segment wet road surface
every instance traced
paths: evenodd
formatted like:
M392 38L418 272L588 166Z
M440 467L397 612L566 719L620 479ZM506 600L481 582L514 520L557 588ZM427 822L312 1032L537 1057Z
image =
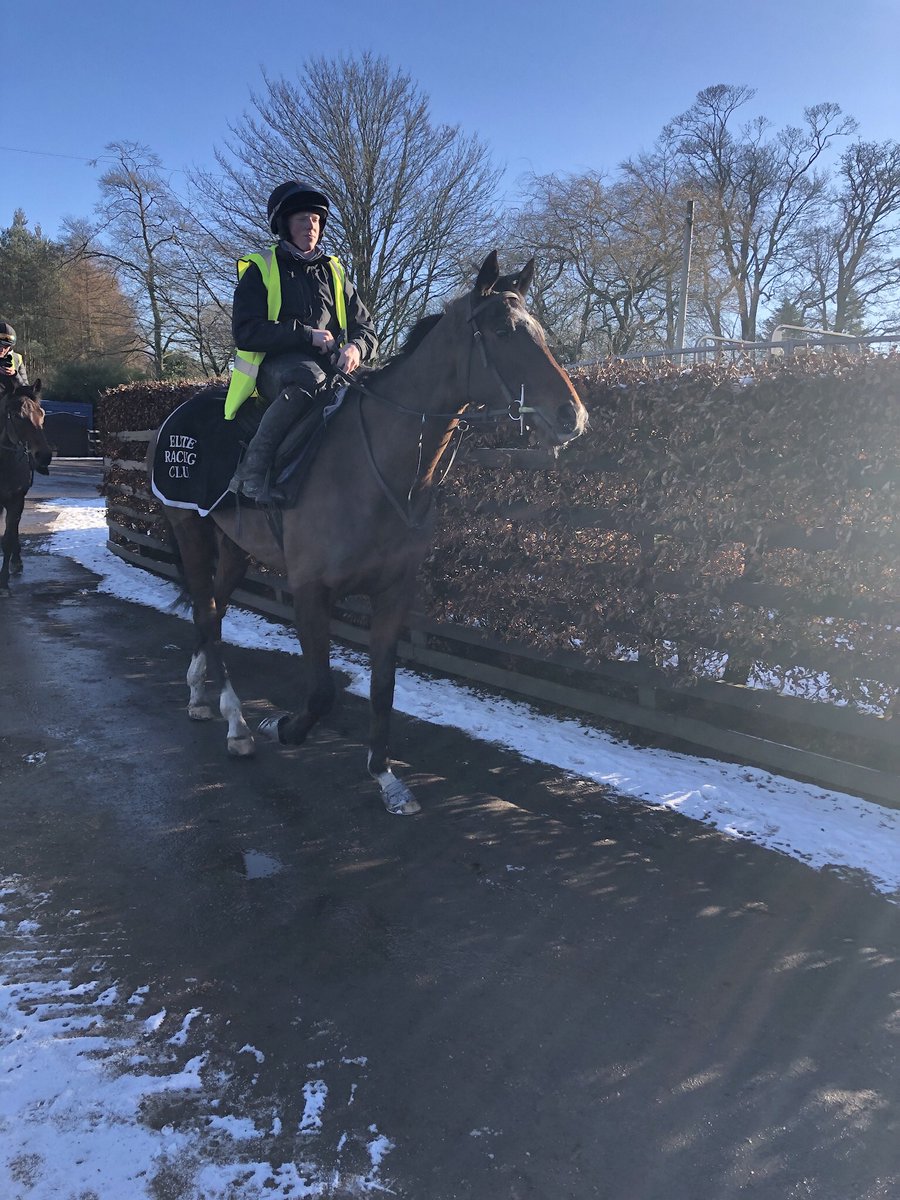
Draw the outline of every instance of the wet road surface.
M223 723L191 724L185 712L190 635L185 621L98 594L92 574L67 560L39 553L41 521L33 515L25 571L0 609L0 875L38 903L45 952L69 955L72 982L104 975L124 1001L146 989L170 1054L208 1056L204 1070L225 1104L272 1131L252 1151L276 1165L311 1158L339 1172L360 1169L373 1128L391 1139L379 1184L410 1200L588 1200L726 1200L731 1197L887 1200L899 1194L900 909L853 878L843 880L632 801L439 727L398 716L394 750L425 811L414 819L390 818L365 774L366 706L349 694L304 748L261 746L254 762L227 759ZM282 654L237 649L229 659L251 725L295 696L298 661ZM144 1119L155 1128L198 1129L201 1097L186 1094L147 1105ZM195 1194L177 1171L161 1172L148 1195L183 1200ZM310 1082L324 1086L319 1127L310 1126ZM13 921L0 931L0 951L16 946ZM170 1036L195 1012L181 1044Z

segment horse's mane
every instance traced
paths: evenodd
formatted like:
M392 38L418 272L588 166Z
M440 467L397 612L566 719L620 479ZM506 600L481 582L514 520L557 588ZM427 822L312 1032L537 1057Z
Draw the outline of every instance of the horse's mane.
M14 395L17 400L21 395L22 404L21 412L34 426L38 428L42 427L45 415L45 412L39 399L32 394L26 393L19 393Z
M419 319L407 335L400 349L379 367L366 370L362 381L367 383L377 377L381 378L393 367L406 360L422 342L426 336L443 317L443 313L433 313Z

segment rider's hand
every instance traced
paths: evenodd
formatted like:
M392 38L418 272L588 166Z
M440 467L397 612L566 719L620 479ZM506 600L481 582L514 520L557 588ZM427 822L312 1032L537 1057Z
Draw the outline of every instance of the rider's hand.
M311 337L313 348L321 353L329 353L335 348L335 339L329 330L312 330Z
M361 361L361 355L358 346L353 343L347 343L341 350L336 362L337 369L345 373L350 374L357 369Z

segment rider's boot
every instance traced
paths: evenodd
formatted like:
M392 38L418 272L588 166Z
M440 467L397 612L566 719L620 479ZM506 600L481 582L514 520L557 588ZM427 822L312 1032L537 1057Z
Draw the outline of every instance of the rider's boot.
M250 442L245 455L229 485L229 490L261 503L276 501L281 497L269 487L269 477L279 445L290 428L306 409L311 397L307 391L297 388L288 388L275 399L264 412L257 430Z

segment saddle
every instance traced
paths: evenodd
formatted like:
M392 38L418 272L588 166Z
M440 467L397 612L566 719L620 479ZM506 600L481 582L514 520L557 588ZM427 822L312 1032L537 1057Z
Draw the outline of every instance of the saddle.
M224 420L225 387L214 385L200 391L172 411L160 426L150 479L151 491L166 506L192 509L204 517L215 509L235 502L235 494L229 491L229 484L262 416L264 405L250 401L244 404L233 421ZM329 388L317 394L314 406L288 431L276 455L273 478L287 505L295 501L324 436L328 422L341 405L346 389L342 388L336 393ZM253 503L242 496L241 504Z

